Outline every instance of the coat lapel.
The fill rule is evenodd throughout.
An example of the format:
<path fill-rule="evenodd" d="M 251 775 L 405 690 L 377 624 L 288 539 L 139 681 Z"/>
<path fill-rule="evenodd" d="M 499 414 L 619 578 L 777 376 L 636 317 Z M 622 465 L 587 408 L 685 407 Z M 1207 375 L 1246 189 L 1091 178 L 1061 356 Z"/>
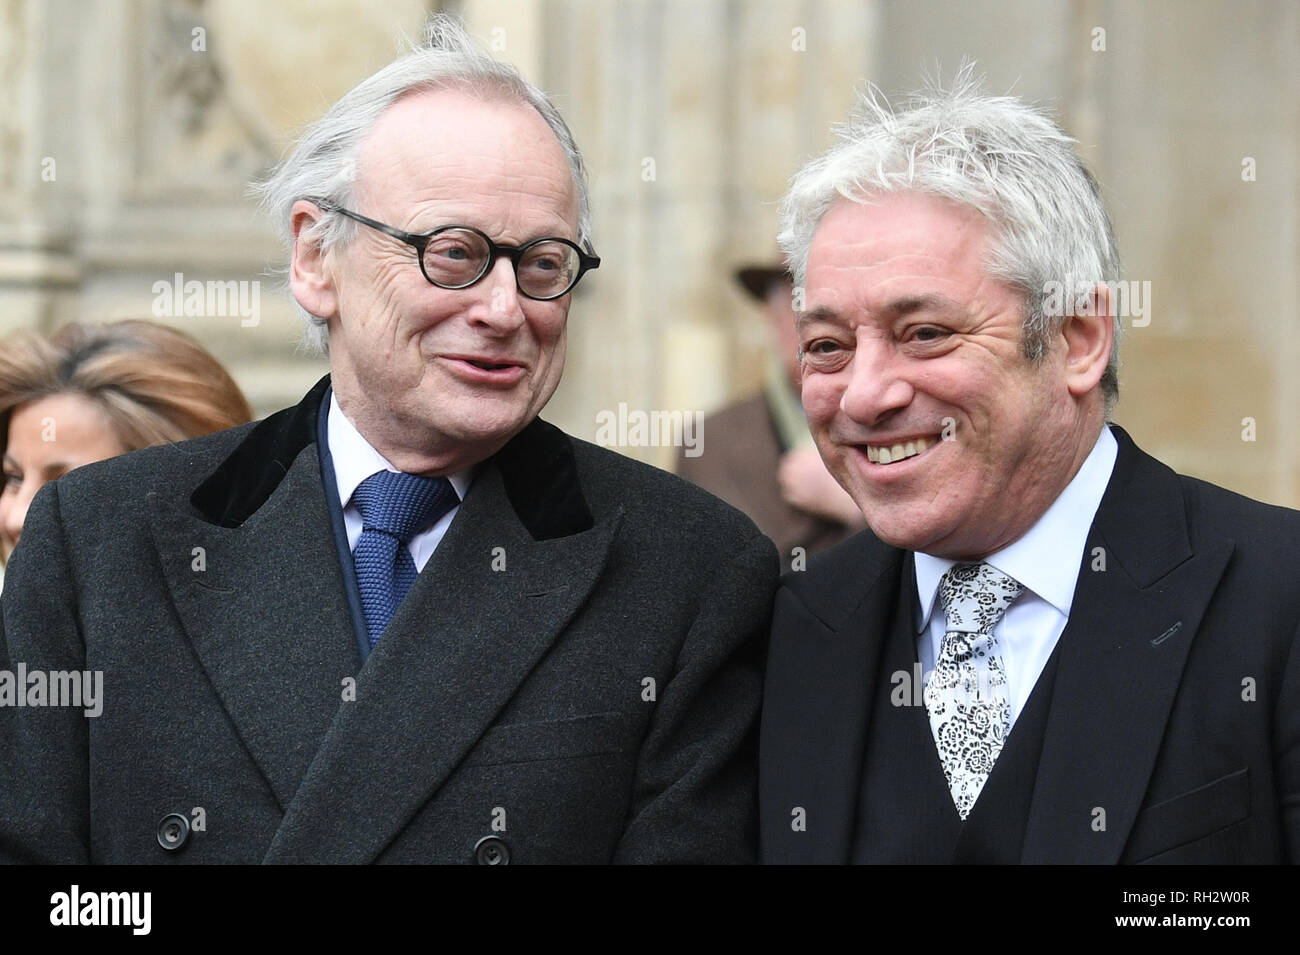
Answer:
<path fill-rule="evenodd" d="M 891 692 L 886 678 L 879 673 L 884 638 L 894 617 L 904 553 L 885 546 L 864 532 L 824 556 L 835 565 L 811 568 L 800 582 L 798 599 L 786 591 L 777 599 L 787 606 L 783 640 L 774 643 L 768 661 L 768 688 L 764 704 L 760 763 L 764 860 L 784 863 L 841 864 L 849 861 L 856 818 L 864 748 L 874 694 Z M 795 808 L 805 809 L 806 832 L 792 828 Z"/>
<path fill-rule="evenodd" d="M 1026 863 L 1066 862 L 1112 864 L 1119 860 L 1144 796 L 1191 643 L 1234 547 L 1228 539 L 1194 553 L 1190 542 L 1181 482 L 1174 472 L 1139 450 L 1121 429 L 1113 428 L 1119 447 L 1115 469 L 1091 528 L 1068 624 L 1061 638 L 1059 668 L 1044 740 L 1022 859 Z"/>
<path fill-rule="evenodd" d="M 595 523 L 582 496 L 572 442 L 556 429 L 537 419 L 481 466 L 456 517 L 365 665 L 361 665 L 322 481 L 317 442 L 317 415 L 330 381 L 326 376 L 300 404 L 254 425 L 179 508 L 155 495 L 151 529 L 171 597 L 195 653 L 234 727 L 286 813 L 265 861 L 372 861 L 433 794 L 501 712 L 586 599 L 601 573 L 623 512 Z M 355 678 L 355 699 L 344 698 L 347 678 Z"/>
<path fill-rule="evenodd" d="M 495 719 L 584 602 L 601 573 L 621 514 L 571 536 L 536 541 L 515 513 L 499 467 L 492 461 L 480 468 L 459 513 L 359 674 L 356 700 L 341 707 L 264 861 L 282 863 L 339 861 L 372 862 L 440 786 Z"/>
<path fill-rule="evenodd" d="M 321 482 L 315 443 L 303 443 L 290 425 L 302 405 L 259 423 L 217 472 L 234 460 L 258 460 L 257 472 L 244 472 L 245 486 L 270 495 L 246 515 L 253 502 L 213 476 L 193 496 L 204 505 L 183 511 L 152 494 L 152 534 L 171 598 L 195 653 L 241 740 L 263 773 L 281 807 L 288 806 L 341 702 L 342 679 L 355 674 L 359 662 Z M 242 518 L 237 527 L 213 522 L 214 515 L 228 523 Z M 269 469 L 278 480 L 266 480 Z"/>

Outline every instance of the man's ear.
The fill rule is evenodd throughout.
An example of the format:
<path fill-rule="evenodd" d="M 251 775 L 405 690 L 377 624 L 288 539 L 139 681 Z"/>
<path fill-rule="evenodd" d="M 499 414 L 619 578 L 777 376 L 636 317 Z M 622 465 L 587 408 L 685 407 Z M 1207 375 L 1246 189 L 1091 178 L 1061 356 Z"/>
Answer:
<path fill-rule="evenodd" d="M 323 213 L 316 205 L 306 200 L 299 200 L 291 207 L 291 222 L 293 245 L 289 279 L 290 288 L 296 300 L 309 313 L 328 322 L 338 315 L 338 297 L 329 263 L 318 242 L 306 234 Z"/>
<path fill-rule="evenodd" d="M 1066 385 L 1073 397 L 1080 398 L 1097 388 L 1109 361 L 1114 337 L 1114 304 L 1108 286 L 1099 283 L 1090 293 L 1086 302 L 1077 304 L 1074 313 L 1065 317 L 1061 332 L 1065 348 L 1063 357 Z"/>

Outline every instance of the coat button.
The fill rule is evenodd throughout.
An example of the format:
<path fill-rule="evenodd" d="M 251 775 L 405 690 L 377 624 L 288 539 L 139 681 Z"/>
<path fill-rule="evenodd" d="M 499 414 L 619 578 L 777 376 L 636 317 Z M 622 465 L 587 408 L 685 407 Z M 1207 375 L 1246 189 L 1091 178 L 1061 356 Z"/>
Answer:
<path fill-rule="evenodd" d="M 191 830 L 189 819 L 184 815 L 176 813 L 171 813 L 163 817 L 158 826 L 157 833 L 157 841 L 164 850 L 171 852 L 180 850 L 187 843 Z"/>
<path fill-rule="evenodd" d="M 510 861 L 510 850 L 506 842 L 497 836 L 485 836 L 478 841 L 473 849 L 476 863 L 482 865 L 508 865 Z"/>

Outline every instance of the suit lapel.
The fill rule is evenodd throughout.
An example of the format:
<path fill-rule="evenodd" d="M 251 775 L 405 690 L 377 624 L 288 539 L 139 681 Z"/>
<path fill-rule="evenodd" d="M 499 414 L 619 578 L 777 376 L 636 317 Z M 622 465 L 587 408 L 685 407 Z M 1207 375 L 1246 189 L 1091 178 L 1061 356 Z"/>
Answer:
<path fill-rule="evenodd" d="M 865 532 L 825 555 L 835 561 L 833 568 L 814 566 L 800 582 L 799 607 L 787 610 L 784 639 L 774 645 L 768 661 L 768 693 L 764 702 L 760 791 L 764 800 L 764 860 L 787 863 L 840 864 L 848 862 L 852 848 L 865 744 L 875 694 L 891 692 L 887 679 L 879 673 L 882 650 L 896 606 L 904 553 L 883 545 Z M 806 810 L 806 832 L 792 828 L 792 812 L 798 807 Z M 796 600 L 790 593 L 782 593 L 780 601 Z"/>
<path fill-rule="evenodd" d="M 235 729 L 286 813 L 266 861 L 371 861 L 432 795 L 506 705 L 582 604 L 600 575 L 623 512 L 595 524 L 582 494 L 573 443 L 554 427 L 536 419 L 481 467 L 456 517 L 365 665 L 361 665 L 323 484 L 317 442 L 318 415 L 330 382 L 326 375 L 299 404 L 255 424 L 192 493 L 186 507 L 154 495 L 150 526 L 170 595 L 197 658 Z M 347 679 L 355 679 L 355 700 L 345 693 Z"/>
<path fill-rule="evenodd" d="M 168 505 L 153 494 L 152 533 L 171 598 L 196 656 L 242 741 L 265 776 L 282 808 L 288 805 L 340 703 L 343 678 L 355 675 L 359 661 L 322 488 L 314 443 L 301 449 L 267 501 L 240 527 L 223 527 Z"/>
<path fill-rule="evenodd" d="M 506 705 L 585 600 L 600 575 L 618 524 L 618 515 L 580 533 L 536 541 L 517 516 L 496 462 L 482 466 L 449 530 L 359 674 L 356 700 L 341 707 L 266 857 L 266 862 L 372 861 L 440 787 Z"/>
<path fill-rule="evenodd" d="M 1168 468 L 1141 452 L 1121 429 L 1113 428 L 1119 447 L 1115 468 L 1091 528 L 1068 624 L 1061 638 L 1059 663 L 1022 858 L 1025 863 L 1067 862 L 1112 864 L 1119 860 L 1144 796 L 1191 643 L 1234 547 L 1227 539 L 1196 553 L 1191 549 L 1180 479 Z"/>

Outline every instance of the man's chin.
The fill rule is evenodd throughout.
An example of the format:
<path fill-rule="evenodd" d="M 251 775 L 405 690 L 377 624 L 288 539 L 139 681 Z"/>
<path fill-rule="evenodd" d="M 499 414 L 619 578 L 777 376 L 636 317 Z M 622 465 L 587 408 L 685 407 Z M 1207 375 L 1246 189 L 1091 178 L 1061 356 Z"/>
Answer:
<path fill-rule="evenodd" d="M 505 421 L 495 420 L 482 422 L 466 421 L 457 422 L 446 434 L 453 440 L 468 447 L 485 448 L 489 447 L 498 448 L 507 443 L 527 426 L 528 420 L 515 417 Z"/>
<path fill-rule="evenodd" d="M 887 545 L 905 550 L 928 552 L 946 536 L 946 529 L 938 526 L 938 522 L 923 515 L 905 515 L 899 513 L 900 505 L 866 502 L 854 497 L 866 519 L 868 527 L 877 538 Z"/>
<path fill-rule="evenodd" d="M 422 394 L 419 403 L 407 409 L 406 419 L 408 425 L 419 429 L 442 448 L 454 447 L 458 449 L 455 457 L 480 461 L 492 455 L 522 431 L 537 415 L 540 408 L 535 408 L 532 394 L 466 393 L 458 388 Z"/>

